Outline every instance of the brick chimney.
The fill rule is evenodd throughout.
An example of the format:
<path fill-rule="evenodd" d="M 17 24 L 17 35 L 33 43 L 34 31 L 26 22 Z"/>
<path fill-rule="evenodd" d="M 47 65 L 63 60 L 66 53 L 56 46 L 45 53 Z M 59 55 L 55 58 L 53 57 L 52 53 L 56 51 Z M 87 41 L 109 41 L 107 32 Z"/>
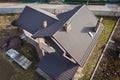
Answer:
<path fill-rule="evenodd" d="M 99 28 L 101 23 L 103 19 L 104 18 L 99 18 L 101 19 L 98 19 L 97 23 L 94 29 L 95 32 L 97 32 L 98 28 Z"/>
<path fill-rule="evenodd" d="M 47 21 L 44 21 L 43 23 L 43 27 L 46 28 L 48 26 Z"/>
<path fill-rule="evenodd" d="M 65 25 L 65 30 L 68 32 L 72 29 L 71 24 L 71 23 L 68 24 L 67 22 Z"/>

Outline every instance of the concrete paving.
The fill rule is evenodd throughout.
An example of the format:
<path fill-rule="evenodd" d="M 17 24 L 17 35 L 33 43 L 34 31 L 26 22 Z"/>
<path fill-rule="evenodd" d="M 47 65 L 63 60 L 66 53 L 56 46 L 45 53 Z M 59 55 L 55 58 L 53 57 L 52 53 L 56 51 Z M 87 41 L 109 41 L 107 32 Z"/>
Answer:
<path fill-rule="evenodd" d="M 77 6 L 79 5 L 68 5 L 64 4 L 66 5 L 51 4 L 43 4 L 39 3 L 35 2 L 37 3 L 0 3 L 0 14 L 11 13 L 21 13 L 24 7 L 27 6 L 33 7 L 39 9 L 41 8 L 46 9 L 55 9 L 68 10 L 72 9 Z M 116 5 L 112 5 L 106 4 L 108 5 L 87 5 L 88 9 L 90 9 L 95 15 L 110 16 L 120 16 L 120 6 Z"/>
<path fill-rule="evenodd" d="M 120 16 L 120 6 L 116 5 L 111 5 L 107 4 L 105 5 L 89 5 L 87 6 L 88 8 L 89 9 L 96 15 L 109 16 Z"/>
<path fill-rule="evenodd" d="M 61 9 L 68 10 L 72 9 L 78 5 L 63 5 L 51 4 L 47 4 L 33 3 L 0 3 L 0 14 L 4 14 L 15 13 L 21 13 L 24 7 L 27 6 L 34 7 L 32 8 L 39 9 L 41 8 L 46 9 Z"/>
<path fill-rule="evenodd" d="M 39 3 L 35 2 L 37 3 L 0 3 L 0 8 L 23 8 L 27 5 L 28 6 L 40 8 L 53 9 L 57 9 L 60 8 L 58 9 L 62 8 L 71 9 L 75 7 L 76 6 L 78 5 L 65 5 L 51 4 L 43 4 Z"/>

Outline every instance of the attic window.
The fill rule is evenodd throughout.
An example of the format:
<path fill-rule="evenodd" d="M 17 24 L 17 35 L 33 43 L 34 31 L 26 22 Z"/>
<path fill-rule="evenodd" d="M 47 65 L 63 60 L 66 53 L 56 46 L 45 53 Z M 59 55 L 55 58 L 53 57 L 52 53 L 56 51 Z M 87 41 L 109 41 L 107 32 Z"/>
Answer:
<path fill-rule="evenodd" d="M 67 24 L 66 22 L 65 26 L 65 30 L 68 32 L 72 29 L 71 24 L 72 23 Z"/>

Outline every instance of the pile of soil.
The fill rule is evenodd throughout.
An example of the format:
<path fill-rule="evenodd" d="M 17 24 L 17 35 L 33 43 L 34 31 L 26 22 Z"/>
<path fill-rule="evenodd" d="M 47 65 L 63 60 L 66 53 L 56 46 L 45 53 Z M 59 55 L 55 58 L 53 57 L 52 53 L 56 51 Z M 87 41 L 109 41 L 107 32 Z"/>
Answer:
<path fill-rule="evenodd" d="M 23 44 L 23 42 L 20 38 L 15 36 L 16 37 L 12 37 L 10 38 L 6 41 L 5 42 L 3 46 L 4 49 L 7 50 L 11 48 L 16 49 L 14 50 L 19 50 Z"/>
<path fill-rule="evenodd" d="M 94 76 L 93 80 L 120 80 L 120 60 L 119 56 L 120 50 L 120 20 L 119 23 L 117 26 L 117 28 L 116 28 L 114 33 L 111 39 L 112 40 L 116 43 L 109 42 L 108 46 L 101 61 L 99 66 Z"/>

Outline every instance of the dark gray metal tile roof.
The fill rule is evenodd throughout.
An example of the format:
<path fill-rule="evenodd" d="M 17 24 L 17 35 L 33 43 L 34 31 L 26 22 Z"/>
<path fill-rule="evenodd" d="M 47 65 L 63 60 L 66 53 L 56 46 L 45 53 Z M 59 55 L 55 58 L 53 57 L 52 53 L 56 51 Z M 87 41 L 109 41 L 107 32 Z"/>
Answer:
<path fill-rule="evenodd" d="M 57 15 L 57 16 L 59 20 L 58 22 L 50 26 L 45 29 L 42 29 L 38 31 L 34 34 L 33 33 L 33 37 L 40 37 L 51 36 L 56 33 L 59 29 L 63 27 L 63 26 L 66 22 L 67 21 L 77 12 L 75 11 L 78 11 L 81 6 L 79 6 L 70 11 L 63 13 Z"/>
<path fill-rule="evenodd" d="M 38 11 L 27 6 L 26 6 L 20 16 L 16 22 L 16 26 L 17 25 L 22 28 L 23 28 L 29 32 L 33 34 L 38 31 L 38 30 L 43 29 L 43 22 L 46 21 L 47 21 L 48 25 L 49 26 L 50 26 L 58 21 L 57 17 L 54 16 L 56 15 L 52 16 L 54 15 L 50 13 L 43 10 L 39 9 L 39 11 Z"/>
<path fill-rule="evenodd" d="M 22 26 L 23 26 L 23 28 L 31 32 L 31 33 L 35 33 L 33 35 L 33 37 L 48 37 L 53 36 L 56 41 L 69 53 L 80 66 L 83 66 L 87 59 L 94 46 L 97 41 L 98 38 L 102 31 L 103 27 L 102 25 L 96 34 L 95 32 L 94 34 L 93 30 L 93 26 L 94 28 L 96 24 L 98 19 L 88 10 L 86 6 L 82 6 L 80 9 L 80 6 L 79 6 L 74 9 L 68 12 L 63 13 L 56 16 L 59 18 L 59 21 L 53 17 L 47 16 L 47 15 L 42 13 L 38 15 L 40 16 L 39 17 L 44 16 L 44 18 L 50 20 L 51 24 L 51 25 L 44 29 L 43 28 L 39 26 L 38 22 L 34 20 L 39 16 L 37 16 L 35 14 L 39 14 L 38 13 L 38 11 L 31 10 L 32 9 L 28 7 L 28 9 L 24 10 L 22 14 L 23 14 L 23 17 L 20 17 L 18 20 L 19 24 L 17 25 Z M 68 22 L 71 22 L 72 26 L 72 30 L 70 32 L 66 32 L 63 26 L 63 25 Z M 32 14 L 29 14 L 30 11 L 33 11 L 35 16 L 31 17 Z M 32 20 L 29 21 L 29 17 L 34 18 L 34 19 L 33 19 L 35 23 L 34 24 Z M 92 37 L 87 33 L 92 31 L 93 37 Z M 25 15 L 28 16 L 28 19 L 25 18 Z M 42 19 L 39 19 L 43 21 L 44 21 L 43 17 Z M 36 28 L 36 23 L 38 26 Z M 29 15 L 29 16 L 27 15 L 28 13 Z M 35 27 L 33 27 L 34 25 Z M 29 26 L 31 27 L 28 27 Z M 40 28 L 42 29 L 39 29 Z"/>
<path fill-rule="evenodd" d="M 68 80 L 72 79 L 78 68 L 78 65 L 73 63 L 65 58 L 65 57 L 52 53 L 51 54 L 47 54 L 47 55 L 43 57 L 43 59 L 39 62 L 38 67 L 43 71 L 49 75 L 53 80 Z M 57 58 L 58 57 L 60 58 Z"/>
<path fill-rule="evenodd" d="M 62 50 L 52 39 L 47 37 L 48 38 L 44 38 L 48 41 L 45 42 L 49 43 L 47 44 L 53 47 L 56 51 L 56 52 L 51 53 L 47 53 L 47 56 L 46 54 L 38 64 L 38 67 L 47 74 L 54 80 L 71 80 L 76 72 L 79 66 L 77 65 L 79 64 L 76 64 L 65 58 L 63 55 L 64 52 Z"/>
<path fill-rule="evenodd" d="M 97 41 L 97 39 L 99 36 L 103 28 L 103 26 L 101 26 L 97 33 L 94 33 L 93 30 L 93 26 L 94 28 L 96 24 L 98 19 L 92 14 L 93 13 L 89 11 L 86 6 L 81 7 L 75 14 L 74 17 L 73 17 L 70 19 L 72 27 L 71 31 L 67 32 L 63 29 L 65 28 L 60 28 L 62 29 L 58 31 L 52 36 L 56 39 L 54 40 L 57 40 L 59 44 L 61 44 L 64 49 L 69 53 L 80 66 L 83 66 L 86 61 L 88 57 L 88 56 L 92 50 L 94 46 L 96 41 Z M 92 38 L 88 33 L 88 32 L 92 32 L 93 36 Z"/>

